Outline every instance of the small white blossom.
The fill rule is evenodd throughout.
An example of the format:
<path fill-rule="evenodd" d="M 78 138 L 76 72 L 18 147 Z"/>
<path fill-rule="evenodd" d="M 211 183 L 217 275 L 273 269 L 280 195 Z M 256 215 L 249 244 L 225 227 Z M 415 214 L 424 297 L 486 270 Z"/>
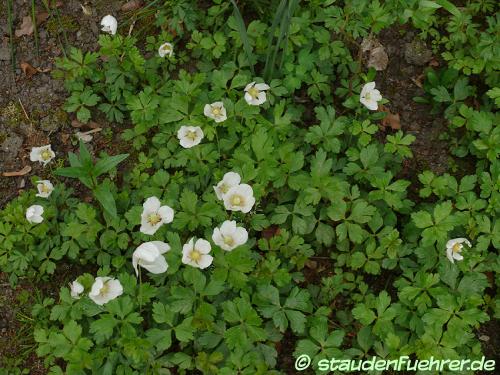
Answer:
<path fill-rule="evenodd" d="M 43 221 L 43 217 L 42 216 L 44 212 L 44 208 L 42 206 L 38 205 L 32 205 L 26 210 L 26 214 L 25 215 L 27 220 L 31 223 L 39 224 Z"/>
<path fill-rule="evenodd" d="M 185 148 L 190 148 L 195 146 L 199 144 L 204 137 L 204 133 L 200 127 L 186 126 L 181 126 L 177 133 L 177 136 L 180 142 L 180 145 Z"/>
<path fill-rule="evenodd" d="M 256 84 L 255 82 L 252 82 L 246 86 L 244 90 L 245 92 L 244 98 L 249 105 L 259 105 L 263 104 L 267 100 L 265 91 L 270 89 L 270 86 L 264 83 L 260 83 Z"/>
<path fill-rule="evenodd" d="M 227 118 L 226 110 L 222 102 L 218 101 L 220 102 L 215 102 L 211 104 L 206 104 L 204 108 L 204 114 L 208 117 L 214 119 L 215 122 L 221 122 L 226 120 Z"/>
<path fill-rule="evenodd" d="M 160 57 L 164 58 L 167 54 L 170 58 L 173 54 L 173 45 L 170 43 L 166 42 L 160 46 L 158 52 Z"/>
<path fill-rule="evenodd" d="M 379 90 L 375 89 L 375 82 L 367 82 L 363 87 L 360 96 L 360 102 L 364 105 L 371 110 L 378 110 L 378 102 L 382 100 L 382 97 Z"/>
<path fill-rule="evenodd" d="M 116 18 L 111 15 L 106 15 L 101 21 L 102 31 L 109 34 L 114 35 L 115 35 L 117 30 L 118 24 Z"/>
<path fill-rule="evenodd" d="M 447 256 L 450 261 L 450 262 L 454 263 L 454 260 L 463 260 L 463 256 L 460 254 L 463 248 L 463 243 L 466 243 L 469 247 L 473 247 L 469 240 L 465 238 L 457 238 L 455 239 L 449 240 L 446 245 L 446 248 Z"/>
<path fill-rule="evenodd" d="M 45 165 L 50 162 L 54 157 L 55 159 L 55 154 L 51 148 L 51 144 L 39 147 L 33 147 L 30 154 L 30 160 L 34 162 L 38 161 L 39 162 L 44 164 Z"/>
<path fill-rule="evenodd" d="M 143 211 L 141 217 L 141 224 L 140 231 L 145 234 L 153 235 L 164 223 L 169 223 L 173 221 L 174 213 L 173 209 L 167 205 L 161 206 L 161 201 L 155 196 L 147 198 L 143 205 Z"/>
<path fill-rule="evenodd" d="M 242 227 L 237 227 L 236 221 L 231 221 L 225 220 L 220 228 L 215 228 L 212 237 L 213 242 L 217 245 L 224 250 L 229 251 L 233 250 L 237 247 L 246 243 L 248 239 L 248 233 L 246 229 Z"/>
<path fill-rule="evenodd" d="M 120 296 L 123 292 L 123 288 L 119 280 L 108 277 L 96 277 L 90 291 L 89 296 L 97 305 L 102 305 Z"/>
<path fill-rule="evenodd" d="M 188 243 L 184 244 L 183 249 L 183 253 L 182 262 L 185 264 L 202 269 L 206 268 L 212 264 L 213 258 L 209 253 L 211 250 L 211 246 L 209 242 L 203 239 L 198 239 L 195 244 L 193 237 Z"/>
<path fill-rule="evenodd" d="M 133 254 L 132 259 L 133 266 L 137 276 L 138 274 L 138 266 L 142 267 L 154 274 L 159 274 L 164 272 L 168 269 L 168 265 L 162 253 L 163 254 L 170 250 L 170 246 L 166 243 L 159 241 L 153 241 L 144 243 L 137 247 Z"/>
<path fill-rule="evenodd" d="M 84 289 L 83 285 L 81 284 L 76 280 L 70 284 L 70 291 L 71 297 L 75 299 L 79 299 L 80 298 L 80 294 L 83 293 Z"/>
<path fill-rule="evenodd" d="M 50 181 L 48 180 L 42 180 L 37 182 L 37 186 L 38 194 L 36 194 L 37 197 L 48 198 L 51 194 L 54 189 L 54 187 Z"/>
<path fill-rule="evenodd" d="M 227 210 L 236 211 L 240 211 L 244 213 L 248 213 L 252 208 L 255 203 L 255 199 L 253 196 L 253 190 L 250 185 L 244 184 L 240 184 L 229 189 L 228 191 L 224 196 L 224 205 Z"/>
<path fill-rule="evenodd" d="M 223 177 L 223 179 L 215 186 L 214 187 L 215 192 L 219 200 L 223 200 L 224 196 L 229 190 L 231 188 L 240 184 L 241 180 L 241 178 L 239 174 L 235 172 L 227 172 Z"/>

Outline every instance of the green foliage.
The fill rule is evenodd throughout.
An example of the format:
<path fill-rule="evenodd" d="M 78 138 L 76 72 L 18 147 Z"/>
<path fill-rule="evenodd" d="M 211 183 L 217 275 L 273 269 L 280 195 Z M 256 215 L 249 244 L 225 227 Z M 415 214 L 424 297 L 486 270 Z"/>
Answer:
<path fill-rule="evenodd" d="M 479 325 L 500 314 L 497 295 L 499 263 L 500 234 L 500 121 L 493 110 L 498 103 L 494 61 L 496 51 L 466 49 L 469 42 L 489 45 L 495 20 L 488 16 L 483 36 L 469 16 L 480 22 L 490 10 L 489 1 L 472 2 L 460 8 L 447 1 L 345 1 L 275 2 L 277 11 L 258 20 L 243 19 L 235 3 L 218 1 L 203 11 L 192 1 L 162 2 L 144 7 L 164 31 L 147 37 L 144 45 L 133 36 L 101 36 L 97 52 L 85 53 L 75 48 L 57 64 L 70 94 L 65 108 L 84 122 L 102 113 L 111 121 L 126 125 L 120 136 L 133 156 L 116 179 L 115 169 L 129 154 L 93 158 L 82 142 L 78 155 L 69 153 L 69 166 L 56 169 L 54 175 L 76 179 L 91 191 L 94 199 L 64 186 L 65 180 L 55 181 L 56 188 L 47 201 L 27 191 L 0 211 L 0 265 L 13 284 L 21 277 L 47 281 L 62 262 L 91 273 L 73 275 L 86 291 L 76 299 L 63 284 L 57 300 L 47 298 L 33 307 L 37 353 L 54 374 L 191 374 L 278 374 L 284 356 L 307 354 L 315 361 L 331 357 L 366 358 L 397 358 L 401 353 L 421 359 L 481 357 L 481 348 L 475 334 Z M 403 170 L 416 137 L 401 131 L 379 135 L 380 113 L 370 113 L 358 102 L 362 85 L 376 77 L 373 69 L 363 75 L 354 46 L 357 38 L 376 34 L 397 20 L 411 22 L 445 51 L 449 67 L 426 73 L 424 101 L 448 121 L 450 149 L 455 157 L 467 159 L 469 167 L 459 175 Z M 212 245 L 213 264 L 202 271 L 182 263 L 182 247 L 191 237 L 212 239 L 213 230 L 227 220 L 235 220 L 249 232 L 248 242 L 229 252 Z M 256 203 L 248 213 L 226 211 L 212 189 L 231 170 L 253 189 Z M 169 266 L 164 274 L 152 274 L 142 267 L 137 279 L 131 261 L 134 250 L 145 241 L 167 241 L 171 249 L 163 255 Z M 144 200 L 154 196 L 174 210 L 174 219 L 149 236 L 139 231 Z M 100 306 L 87 296 L 97 276 L 114 276 L 123 286 L 123 295 Z M 243 88 L 252 81 L 268 83 L 267 101 L 258 107 L 246 104 Z M 200 126 L 205 134 L 201 143 L 191 148 L 182 148 L 176 134 L 182 125 Z M 463 260 L 450 262 L 447 255 L 448 239 L 466 237 L 473 243 L 462 250 Z M 228 116 L 224 122 L 215 122 L 204 115 L 204 105 L 222 100 Z M 44 221 L 36 226 L 25 219 L 25 209 L 34 203 L 44 205 Z M 174 43 L 172 58 L 157 57 L 157 48 L 165 41 Z M 237 2 L 242 12 L 261 3 Z M 443 25 L 450 34 L 437 36 L 437 25 Z"/>

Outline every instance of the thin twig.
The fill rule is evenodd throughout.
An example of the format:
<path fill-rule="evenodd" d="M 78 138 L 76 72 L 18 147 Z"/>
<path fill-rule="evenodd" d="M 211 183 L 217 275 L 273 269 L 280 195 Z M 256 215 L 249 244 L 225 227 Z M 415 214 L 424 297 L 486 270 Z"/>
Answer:
<path fill-rule="evenodd" d="M 25 116 L 30 123 L 32 125 L 33 125 L 32 121 L 28 115 L 20 98 L 18 98 L 18 100 Z"/>

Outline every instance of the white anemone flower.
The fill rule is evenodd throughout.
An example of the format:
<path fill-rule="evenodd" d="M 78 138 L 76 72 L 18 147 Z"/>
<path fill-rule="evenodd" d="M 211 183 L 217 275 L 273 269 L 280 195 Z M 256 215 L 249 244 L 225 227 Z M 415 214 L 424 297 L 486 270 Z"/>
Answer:
<path fill-rule="evenodd" d="M 54 187 L 52 183 L 48 180 L 41 180 L 37 182 L 37 186 L 38 194 L 36 194 L 37 197 L 46 198 L 48 198 L 51 194 L 54 189 Z"/>
<path fill-rule="evenodd" d="M 53 150 L 51 148 L 51 144 L 39 147 L 33 147 L 30 154 L 30 160 L 34 162 L 38 161 L 39 162 L 44 164 L 45 165 L 50 162 L 54 157 L 55 159 L 55 154 Z"/>
<path fill-rule="evenodd" d="M 168 269 L 168 265 L 163 255 L 163 254 L 170 250 L 170 246 L 166 243 L 161 241 L 153 241 L 144 243 L 137 247 L 133 254 L 132 259 L 133 266 L 137 276 L 138 274 L 138 266 L 142 267 L 154 274 L 159 274 L 164 272 Z"/>
<path fill-rule="evenodd" d="M 71 297 L 75 299 L 79 299 L 80 298 L 80 294 L 83 293 L 84 289 L 83 285 L 81 284 L 76 280 L 71 283 L 70 284 L 70 293 Z"/>
<path fill-rule="evenodd" d="M 233 250 L 237 247 L 246 243 L 248 239 L 248 233 L 246 229 L 242 227 L 237 227 L 236 221 L 231 221 L 227 220 L 223 222 L 220 228 L 215 228 L 213 232 L 212 239 L 214 243 L 224 250 L 229 251 Z"/>
<path fill-rule="evenodd" d="M 472 247 L 472 245 L 468 239 L 464 238 L 455 238 L 457 239 L 452 239 L 447 242 L 446 247 L 447 256 L 450 261 L 450 262 L 454 263 L 454 260 L 463 260 L 463 256 L 460 254 L 463 248 L 463 243 L 465 243 L 470 247 Z"/>
<path fill-rule="evenodd" d="M 224 195 L 229 191 L 229 189 L 240 184 L 241 180 L 241 178 L 239 174 L 235 172 L 227 172 L 223 177 L 223 178 L 217 185 L 213 187 L 217 196 L 218 200 L 222 200 L 224 199 Z"/>
<path fill-rule="evenodd" d="M 166 42 L 160 46 L 158 50 L 159 56 L 163 58 L 163 56 L 164 58 L 167 54 L 170 58 L 173 54 L 173 45 L 170 43 Z"/>
<path fill-rule="evenodd" d="M 204 137 L 204 133 L 200 127 L 186 126 L 181 126 L 177 133 L 177 137 L 180 141 L 180 145 L 184 148 L 190 148 L 195 146 L 199 144 Z"/>
<path fill-rule="evenodd" d="M 216 122 L 222 122 L 226 120 L 227 118 L 226 110 L 224 106 L 223 102 L 219 101 L 220 102 L 215 102 L 211 104 L 206 104 L 204 108 L 204 112 L 205 116 L 211 118 Z"/>
<path fill-rule="evenodd" d="M 101 26 L 102 26 L 101 30 L 106 33 L 113 35 L 115 35 L 117 30 L 118 24 L 116 18 L 111 15 L 106 15 L 101 21 Z"/>
<path fill-rule="evenodd" d="M 31 223 L 39 224 L 43 221 L 43 217 L 42 216 L 44 212 L 44 208 L 42 206 L 38 205 L 32 205 L 26 210 L 26 214 L 25 215 L 27 220 Z"/>
<path fill-rule="evenodd" d="M 204 269 L 208 267 L 212 264 L 213 258 L 209 253 L 211 250 L 211 246 L 209 242 L 203 239 L 198 239 L 195 243 L 192 237 L 188 243 L 184 244 L 182 252 L 183 252 L 182 262 L 185 264 L 202 269 Z"/>
<path fill-rule="evenodd" d="M 123 288 L 119 280 L 108 277 L 96 277 L 94 282 L 89 293 L 89 297 L 98 305 L 103 305 L 108 302 L 120 296 L 123 292 Z"/>
<path fill-rule="evenodd" d="M 141 217 L 141 224 L 140 231 L 145 234 L 153 235 L 164 223 L 169 223 L 173 221 L 174 216 L 174 212 L 172 208 L 166 205 L 162 206 L 160 200 L 155 196 L 147 198 L 143 205 L 143 211 Z"/>
<path fill-rule="evenodd" d="M 244 213 L 248 213 L 252 208 L 255 203 L 255 199 L 253 196 L 253 191 L 252 187 L 246 184 L 240 184 L 229 189 L 227 193 L 224 196 L 224 205 L 227 210 L 236 211 L 240 211 Z"/>
<path fill-rule="evenodd" d="M 266 90 L 270 90 L 270 86 L 264 83 L 259 83 L 251 82 L 244 89 L 245 93 L 244 97 L 246 101 L 249 105 L 260 105 L 266 102 L 267 98 L 266 97 Z"/>
<path fill-rule="evenodd" d="M 363 87 L 360 96 L 360 102 L 364 105 L 371 110 L 378 110 L 378 102 L 382 100 L 382 97 L 379 90 L 375 89 L 375 82 L 367 82 Z"/>

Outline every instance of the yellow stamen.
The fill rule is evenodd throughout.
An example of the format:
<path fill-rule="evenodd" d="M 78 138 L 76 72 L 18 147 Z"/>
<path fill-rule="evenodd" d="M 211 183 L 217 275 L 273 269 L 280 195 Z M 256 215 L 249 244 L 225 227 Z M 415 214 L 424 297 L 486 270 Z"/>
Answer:
<path fill-rule="evenodd" d="M 248 91 L 249 95 L 250 95 L 255 99 L 257 99 L 260 92 L 259 91 L 259 90 L 254 87 L 251 87 Z"/>
<path fill-rule="evenodd" d="M 157 213 L 153 213 L 148 216 L 147 220 L 151 225 L 155 225 L 159 223 L 161 220 L 161 216 Z"/>
<path fill-rule="evenodd" d="M 231 246 L 233 245 L 235 241 L 234 240 L 231 236 L 223 236 L 224 240 L 223 240 L 226 245 Z"/>
<path fill-rule="evenodd" d="M 49 150 L 43 150 L 41 154 L 41 158 L 45 161 L 50 159 L 52 155 L 51 154 Z"/>
<path fill-rule="evenodd" d="M 48 193 L 50 190 L 48 186 L 46 184 L 42 183 L 40 188 L 41 192 L 46 193 Z"/>
<path fill-rule="evenodd" d="M 236 195 L 231 198 L 231 203 L 236 206 L 240 205 L 241 204 L 243 199 L 240 196 Z"/>
<path fill-rule="evenodd" d="M 193 261 L 198 262 L 201 258 L 201 253 L 199 251 L 195 250 L 193 250 L 190 255 L 190 257 Z"/>
<path fill-rule="evenodd" d="M 459 243 L 455 243 L 452 248 L 453 252 L 456 253 L 460 252 L 462 247 L 463 246 Z"/>
<path fill-rule="evenodd" d="M 197 136 L 195 131 L 189 131 L 186 133 L 186 137 L 193 141 L 195 141 L 195 140 Z"/>
<path fill-rule="evenodd" d="M 218 107 L 214 107 L 216 108 L 212 108 L 212 113 L 214 116 L 218 116 L 221 115 L 221 109 Z"/>

